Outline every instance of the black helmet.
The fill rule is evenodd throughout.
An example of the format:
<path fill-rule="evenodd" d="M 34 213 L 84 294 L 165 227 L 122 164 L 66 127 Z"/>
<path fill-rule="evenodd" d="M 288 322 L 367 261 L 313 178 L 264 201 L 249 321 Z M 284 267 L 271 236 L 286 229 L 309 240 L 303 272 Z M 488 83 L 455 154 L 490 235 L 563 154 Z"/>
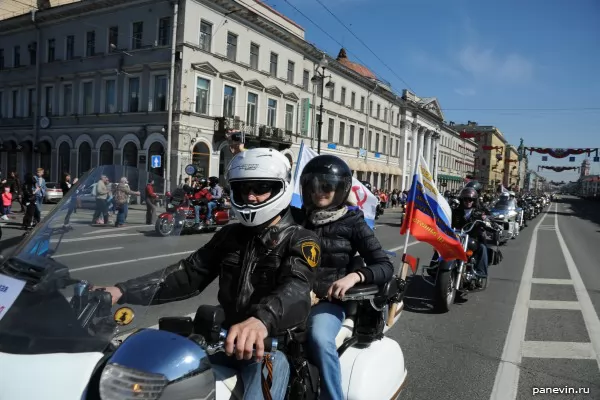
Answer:
<path fill-rule="evenodd" d="M 312 159 L 305 165 L 300 178 L 300 188 L 304 206 L 310 211 L 316 208 L 337 209 L 341 208 L 347 199 L 352 186 L 352 172 L 346 163 L 341 159 L 332 155 L 321 155 Z M 334 192 L 332 202 L 325 207 L 321 207 L 313 201 L 313 194 L 318 193 L 331 193 Z"/>
<path fill-rule="evenodd" d="M 219 182 L 219 178 L 215 176 L 212 176 L 208 178 L 208 181 L 211 186 L 213 185 L 217 185 Z"/>
<path fill-rule="evenodd" d="M 465 185 L 465 188 L 471 188 L 475 189 L 479 194 L 482 189 L 482 186 L 480 182 L 475 180 L 472 180 Z"/>
<path fill-rule="evenodd" d="M 198 181 L 199 185 L 203 187 L 207 186 L 207 180 L 204 178 L 199 178 Z"/>
<path fill-rule="evenodd" d="M 364 186 L 371 192 L 372 192 L 372 187 L 370 183 L 371 182 L 365 181 L 360 181 L 363 185 Z"/>
<path fill-rule="evenodd" d="M 460 193 L 459 197 L 461 198 L 459 199 L 468 199 L 477 200 L 479 196 L 477 190 L 472 187 L 465 187 Z"/>

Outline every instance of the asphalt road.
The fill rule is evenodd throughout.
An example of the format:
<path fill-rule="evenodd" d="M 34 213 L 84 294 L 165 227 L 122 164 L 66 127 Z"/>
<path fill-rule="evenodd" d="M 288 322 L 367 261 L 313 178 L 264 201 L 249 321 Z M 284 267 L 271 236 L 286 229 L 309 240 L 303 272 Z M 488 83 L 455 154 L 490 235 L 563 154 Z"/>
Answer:
<path fill-rule="evenodd" d="M 600 399 L 600 256 L 600 206 L 575 198 L 566 198 L 553 204 L 514 240 L 502 248 L 504 259 L 500 265 L 490 267 L 490 282 L 486 291 L 470 294 L 444 315 L 432 312 L 432 288 L 418 275 L 411 277 L 403 314 L 388 334 L 402 345 L 408 372 L 408 385 L 402 395 L 408 399 L 571 399 Z M 74 277 L 91 281 L 94 285 L 109 285 L 164 267 L 195 250 L 210 239 L 211 234 L 200 234 L 171 238 L 160 238 L 153 233 L 153 227 L 143 224 L 143 211 L 132 210 L 125 228 L 88 226 L 91 215 L 81 210 L 71 221 L 75 229 L 62 237 L 54 236 L 53 246 L 58 245 L 56 258 L 69 266 Z M 156 325 L 159 316 L 178 316 L 192 314 L 199 304 L 215 304 L 217 287 L 215 282 L 197 298 L 161 306 L 135 308 L 136 320 L 128 328 Z M 389 209 L 377 223 L 376 234 L 385 249 L 398 252 L 393 264 L 399 265 L 404 238 L 399 235 L 399 215 Z M 411 238 L 407 252 L 421 259 L 421 265 L 427 264 L 432 252 L 430 245 L 417 243 Z M 0 248 L 16 243 L 23 232 L 4 225 L 4 236 Z M 547 388 L 556 388 L 570 394 L 543 394 Z"/>

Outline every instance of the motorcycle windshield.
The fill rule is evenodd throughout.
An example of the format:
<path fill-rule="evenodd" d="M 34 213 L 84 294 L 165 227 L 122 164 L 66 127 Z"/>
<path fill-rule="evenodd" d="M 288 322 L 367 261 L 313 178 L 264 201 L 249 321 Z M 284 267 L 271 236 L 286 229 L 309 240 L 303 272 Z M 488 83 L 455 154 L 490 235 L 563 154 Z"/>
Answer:
<path fill-rule="evenodd" d="M 147 304 L 112 304 L 110 293 L 96 288 L 111 286 L 119 282 L 164 268 L 184 255 L 180 248 L 176 232 L 167 238 L 158 235 L 150 220 L 146 220 L 146 202 L 157 208 L 158 215 L 163 208 L 164 181 L 161 176 L 132 167 L 107 165 L 92 169 L 72 184 L 59 203 L 54 206 L 43 205 L 41 222 L 31 231 L 24 235 L 22 242 L 10 254 L 5 256 L 0 267 L 0 352 L 18 354 L 105 352 L 113 339 L 123 338 L 139 328 L 155 325 L 157 320 L 149 321 L 147 317 L 148 307 L 154 293 L 150 293 Z"/>
<path fill-rule="evenodd" d="M 511 200 L 499 199 L 493 206 L 492 210 L 502 211 L 513 210 L 517 207 L 514 200 Z"/>

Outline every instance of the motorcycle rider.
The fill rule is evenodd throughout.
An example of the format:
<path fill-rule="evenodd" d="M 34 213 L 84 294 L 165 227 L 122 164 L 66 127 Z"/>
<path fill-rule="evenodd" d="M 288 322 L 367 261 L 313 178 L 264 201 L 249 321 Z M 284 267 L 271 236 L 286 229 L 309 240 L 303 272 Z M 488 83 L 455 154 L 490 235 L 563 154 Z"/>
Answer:
<path fill-rule="evenodd" d="M 474 220 L 482 218 L 482 213 L 478 206 L 479 194 L 474 187 L 466 187 L 459 193 L 460 204 L 458 208 L 452 211 L 452 227 L 456 229 L 461 229 L 467 224 Z M 475 254 L 476 262 L 475 267 L 476 273 L 479 277 L 483 278 L 487 277 L 488 269 L 488 254 L 487 250 L 485 232 L 480 226 L 473 227 L 472 235 L 478 240 L 478 248 Z"/>
<path fill-rule="evenodd" d="M 207 205 L 208 209 L 207 218 L 207 223 L 213 223 L 213 211 L 215 207 L 216 209 L 217 204 L 217 200 L 221 199 L 223 195 L 223 188 L 219 186 L 219 177 L 211 176 L 208 181 L 210 189 L 209 190 L 211 198 Z"/>
<path fill-rule="evenodd" d="M 105 288 L 113 297 L 113 302 L 136 304 L 158 304 L 181 300 L 200 294 L 215 278 L 219 277 L 218 301 L 225 311 L 226 319 L 223 328 L 228 329 L 225 350 L 227 355 L 236 354 L 236 360 L 221 353 L 210 356 L 211 362 L 233 368 L 239 372 L 244 384 L 244 399 L 262 399 L 262 364 L 252 361 L 253 346 L 256 350 L 256 360 L 264 356 L 264 339 L 268 337 L 285 338 L 288 332 L 304 329 L 311 305 L 310 293 L 316 269 L 320 263 L 320 241 L 316 234 L 297 225 L 291 217 L 290 206 L 293 191 L 290 163 L 284 155 L 274 149 L 256 148 L 240 153 L 232 160 L 227 173 L 231 193 L 232 207 L 240 223 L 225 225 L 210 241 L 188 257 L 162 270 Z M 276 351 L 272 361 L 272 398 L 278 400 L 285 398 L 290 372 L 288 361 L 282 353 Z"/>
<path fill-rule="evenodd" d="M 344 161 L 334 155 L 320 155 L 310 160 L 303 169 L 300 179 L 300 185 L 304 211 L 305 227 L 316 232 L 322 240 L 323 250 L 321 266 L 317 270 L 317 276 L 313 289 L 317 298 L 321 299 L 317 305 L 313 306 L 308 322 L 308 345 L 309 357 L 318 368 L 321 376 L 321 389 L 320 400 L 337 400 L 343 398 L 341 368 L 335 340 L 345 318 L 344 304 L 339 301 L 349 289 L 359 283 L 383 285 L 390 280 L 393 274 L 393 265 L 376 237 L 365 221 L 363 213 L 356 205 L 356 199 L 352 190 L 352 172 Z M 367 265 L 353 270 L 352 263 L 357 251 Z"/>
<path fill-rule="evenodd" d="M 200 214 L 201 204 L 208 204 L 212 199 L 212 195 L 209 189 L 207 189 L 207 179 L 202 178 L 197 181 L 197 186 L 193 195 L 193 198 L 195 202 L 194 207 L 195 217 L 195 221 L 194 228 L 199 230 L 200 226 Z M 208 223 L 208 217 L 207 220 Z"/>

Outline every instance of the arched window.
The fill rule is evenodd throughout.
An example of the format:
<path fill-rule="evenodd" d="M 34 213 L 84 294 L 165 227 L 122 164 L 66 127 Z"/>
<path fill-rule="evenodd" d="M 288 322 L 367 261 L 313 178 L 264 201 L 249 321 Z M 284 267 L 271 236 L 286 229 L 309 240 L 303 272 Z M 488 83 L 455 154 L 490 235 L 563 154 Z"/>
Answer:
<path fill-rule="evenodd" d="M 192 160 L 193 164 L 197 167 L 199 174 L 207 178 L 209 175 L 210 152 L 208 146 L 202 142 L 198 142 L 194 147 L 193 151 Z"/>
<path fill-rule="evenodd" d="M 38 145 L 38 149 L 40 156 L 40 161 L 39 166 L 44 169 L 49 176 L 50 176 L 51 162 L 51 150 L 52 146 L 47 141 L 43 141 Z"/>
<path fill-rule="evenodd" d="M 87 142 L 82 142 L 79 147 L 78 154 L 78 172 L 77 176 L 79 177 L 91 169 L 91 145 Z"/>
<path fill-rule="evenodd" d="M 114 163 L 114 151 L 112 143 L 111 143 L 107 141 L 101 145 L 99 152 L 99 164 L 100 166 L 107 165 L 113 165 Z"/>
<path fill-rule="evenodd" d="M 70 145 L 66 142 L 62 142 L 59 147 L 58 155 L 58 159 L 59 177 L 66 173 L 70 173 Z"/>
<path fill-rule="evenodd" d="M 133 167 L 137 167 L 138 150 L 136 144 L 133 142 L 129 142 L 124 146 L 123 151 L 123 165 L 126 166 Z"/>

